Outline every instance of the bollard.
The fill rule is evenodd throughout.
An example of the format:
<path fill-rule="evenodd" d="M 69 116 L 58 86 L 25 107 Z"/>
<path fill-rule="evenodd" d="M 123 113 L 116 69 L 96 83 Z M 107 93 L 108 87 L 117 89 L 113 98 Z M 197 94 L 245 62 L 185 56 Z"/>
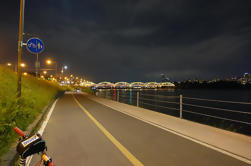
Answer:
<path fill-rule="evenodd" d="M 117 100 L 119 103 L 119 89 L 117 92 Z"/>
<path fill-rule="evenodd" d="M 137 107 L 139 107 L 139 92 L 137 92 Z"/>
<path fill-rule="evenodd" d="M 181 93 L 180 96 L 180 117 L 182 120 L 182 108 L 183 110 L 182 105 L 182 97 L 183 97 Z"/>

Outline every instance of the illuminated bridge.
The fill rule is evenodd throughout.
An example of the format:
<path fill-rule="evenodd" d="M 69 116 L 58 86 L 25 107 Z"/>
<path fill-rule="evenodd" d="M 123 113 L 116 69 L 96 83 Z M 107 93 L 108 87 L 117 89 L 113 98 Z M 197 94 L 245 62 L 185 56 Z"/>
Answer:
<path fill-rule="evenodd" d="M 133 83 L 123 82 L 112 83 L 110 82 L 101 82 L 94 85 L 92 86 L 100 89 L 109 89 L 113 88 L 124 89 L 132 88 L 133 89 L 149 89 L 166 88 L 173 88 L 176 86 L 173 83 L 169 82 L 163 82 L 159 83 L 155 82 L 145 82 L 147 83 L 139 82 L 131 82 Z"/>

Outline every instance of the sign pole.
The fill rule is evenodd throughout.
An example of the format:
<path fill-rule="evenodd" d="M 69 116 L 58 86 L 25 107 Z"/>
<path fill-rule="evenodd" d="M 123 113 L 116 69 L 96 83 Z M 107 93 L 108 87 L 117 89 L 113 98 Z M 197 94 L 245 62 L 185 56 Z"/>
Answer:
<path fill-rule="evenodd" d="M 37 52 L 36 57 L 36 61 L 35 65 L 36 71 L 36 77 L 38 77 L 38 73 L 39 63 L 38 59 L 39 55 Z"/>
<path fill-rule="evenodd" d="M 18 48 L 18 52 L 17 69 L 17 77 L 18 75 L 17 84 L 17 96 L 18 98 L 21 97 L 21 79 L 22 75 L 21 68 L 20 64 L 21 64 L 22 49 L 23 43 L 23 37 L 24 21 L 24 14 L 25 0 L 20 0 L 20 8 L 19 25 L 19 33 Z"/>

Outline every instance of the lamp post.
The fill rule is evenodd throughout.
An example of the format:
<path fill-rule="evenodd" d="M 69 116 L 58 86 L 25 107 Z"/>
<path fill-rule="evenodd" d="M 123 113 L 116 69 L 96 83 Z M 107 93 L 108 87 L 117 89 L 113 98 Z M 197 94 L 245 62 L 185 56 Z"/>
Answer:
<path fill-rule="evenodd" d="M 36 77 L 38 77 L 40 64 L 39 61 L 39 55 L 37 52 L 36 56 L 35 69 Z"/>
<path fill-rule="evenodd" d="M 26 68 L 26 64 L 24 63 L 20 63 L 20 67 L 24 68 L 25 66 Z"/>
<path fill-rule="evenodd" d="M 58 66 L 56 61 L 53 61 L 49 59 L 47 61 L 46 59 L 46 64 L 51 65 L 53 62 L 55 65 L 55 75 L 57 78 L 57 74 Z"/>
<path fill-rule="evenodd" d="M 22 75 L 21 68 L 20 64 L 21 64 L 22 49 L 23 43 L 23 37 L 24 21 L 24 14 L 25 0 L 20 0 L 20 7 L 19 24 L 19 30 L 18 47 L 18 54 L 17 67 L 18 65 L 17 71 L 18 69 L 17 74 L 18 77 L 17 82 L 17 97 L 19 98 L 21 95 L 21 79 Z"/>
<path fill-rule="evenodd" d="M 68 66 L 64 65 L 63 67 L 62 65 L 61 73 L 62 75 L 62 79 L 64 77 L 63 74 L 65 69 L 66 71 L 68 68 Z"/>
<path fill-rule="evenodd" d="M 12 63 L 7 62 L 9 63 L 6 64 L 9 69 L 13 70 L 13 68 L 12 65 L 13 67 Z"/>
<path fill-rule="evenodd" d="M 26 71 L 24 69 L 26 66 L 26 64 L 22 62 L 21 64 L 20 62 L 20 71 L 22 75 L 22 72 Z M 24 75 L 24 74 L 23 73 L 23 75 Z"/>

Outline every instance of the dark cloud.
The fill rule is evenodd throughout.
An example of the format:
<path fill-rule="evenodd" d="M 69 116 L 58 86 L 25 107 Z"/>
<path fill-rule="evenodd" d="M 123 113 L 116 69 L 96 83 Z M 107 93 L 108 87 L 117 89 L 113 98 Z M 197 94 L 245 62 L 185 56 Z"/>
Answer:
<path fill-rule="evenodd" d="M 46 0 L 42 1 L 26 1 L 25 20 L 25 31 L 38 36 L 46 42 L 46 50 L 41 54 L 41 59 L 52 56 L 61 64 L 69 64 L 71 72 L 84 76 L 95 81 L 105 80 L 110 81 L 144 81 L 159 80 L 161 73 L 165 73 L 173 80 L 179 80 L 191 78 L 198 78 L 209 79 L 215 77 L 227 77 L 233 75 L 239 75 L 244 72 L 250 71 L 251 56 L 249 51 L 251 34 L 250 11 L 251 4 L 249 0 L 233 1 L 205 1 L 193 0 L 189 1 L 181 0 L 98 0 L 91 1 L 69 0 L 57 1 L 53 0 Z M 16 52 L 18 13 L 18 1 L 11 0 L 5 2 L 0 8 L 0 44 L 0 51 L 1 63 L 15 59 Z M 35 59 L 28 52 L 24 51 L 24 59 L 31 62 Z"/>

